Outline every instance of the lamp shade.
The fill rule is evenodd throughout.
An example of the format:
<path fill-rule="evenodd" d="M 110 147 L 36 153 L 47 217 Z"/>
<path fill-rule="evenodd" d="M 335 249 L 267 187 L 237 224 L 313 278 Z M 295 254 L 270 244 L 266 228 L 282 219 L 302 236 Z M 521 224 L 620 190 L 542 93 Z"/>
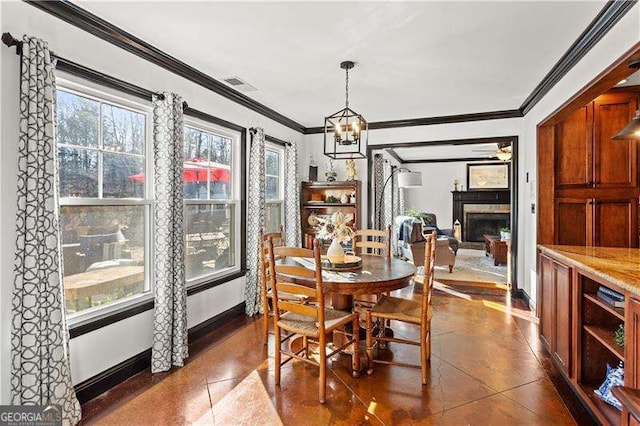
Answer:
<path fill-rule="evenodd" d="M 401 188 L 422 187 L 422 176 L 421 172 L 413 172 L 407 171 L 405 172 L 399 172 L 397 176 L 398 180 L 398 186 Z"/>
<path fill-rule="evenodd" d="M 635 139 L 640 140 L 640 108 L 636 113 L 636 114 L 633 120 L 624 128 L 611 139 L 618 140 L 624 140 Z"/>

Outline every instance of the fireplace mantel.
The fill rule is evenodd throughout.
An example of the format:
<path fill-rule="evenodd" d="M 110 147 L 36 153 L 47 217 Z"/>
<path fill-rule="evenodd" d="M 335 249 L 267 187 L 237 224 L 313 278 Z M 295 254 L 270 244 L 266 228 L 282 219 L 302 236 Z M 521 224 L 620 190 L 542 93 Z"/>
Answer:
<path fill-rule="evenodd" d="M 462 227 L 464 228 L 464 208 L 465 204 L 511 204 L 510 190 L 506 189 L 504 190 L 490 190 L 468 191 L 452 191 L 453 201 L 453 212 L 452 223 L 459 219 Z M 462 229 L 462 235 L 465 235 L 464 229 Z"/>

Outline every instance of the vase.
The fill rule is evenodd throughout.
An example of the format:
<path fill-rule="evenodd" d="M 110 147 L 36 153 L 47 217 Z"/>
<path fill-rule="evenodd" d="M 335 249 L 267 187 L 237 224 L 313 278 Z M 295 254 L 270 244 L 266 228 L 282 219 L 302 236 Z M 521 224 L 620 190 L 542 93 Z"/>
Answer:
<path fill-rule="evenodd" d="M 333 240 L 329 247 L 327 251 L 327 256 L 331 263 L 339 263 L 344 261 L 345 255 L 344 251 L 341 245 L 337 239 L 333 239 Z"/>
<path fill-rule="evenodd" d="M 511 239 L 511 234 L 510 232 L 500 231 L 501 236 L 501 240 L 504 241 L 510 241 Z"/>

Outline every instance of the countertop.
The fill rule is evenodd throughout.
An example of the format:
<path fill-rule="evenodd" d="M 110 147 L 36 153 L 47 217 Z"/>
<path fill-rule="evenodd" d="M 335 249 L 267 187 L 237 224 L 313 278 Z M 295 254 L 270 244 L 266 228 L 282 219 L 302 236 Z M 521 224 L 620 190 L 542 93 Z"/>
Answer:
<path fill-rule="evenodd" d="M 550 245 L 538 245 L 538 249 L 543 253 L 560 261 L 583 270 L 612 283 L 640 297 L 640 248 L 619 248 L 597 247 Z"/>

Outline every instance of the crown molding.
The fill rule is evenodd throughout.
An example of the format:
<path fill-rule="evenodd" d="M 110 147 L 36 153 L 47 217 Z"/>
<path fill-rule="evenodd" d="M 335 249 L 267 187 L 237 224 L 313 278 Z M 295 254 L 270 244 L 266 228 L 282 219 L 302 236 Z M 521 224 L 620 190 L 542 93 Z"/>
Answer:
<path fill-rule="evenodd" d="M 324 127 L 306 127 L 224 84 L 210 76 L 169 55 L 152 45 L 78 6 L 67 0 L 51 1 L 24 0 L 25 2 L 110 43 L 193 82 L 302 134 L 313 134 L 324 133 Z M 442 116 L 372 122 L 368 124 L 370 130 L 456 123 L 524 117 L 591 49 L 623 16 L 637 4 L 638 0 L 609 0 L 598 14 L 525 100 L 518 109 Z"/>
<path fill-rule="evenodd" d="M 80 7 L 68 1 L 43 1 L 25 0 L 25 2 L 114 45 L 212 91 L 234 102 L 301 133 L 305 130 L 304 126 L 268 107 L 231 88 L 212 77 L 165 53 L 154 46 Z"/>

